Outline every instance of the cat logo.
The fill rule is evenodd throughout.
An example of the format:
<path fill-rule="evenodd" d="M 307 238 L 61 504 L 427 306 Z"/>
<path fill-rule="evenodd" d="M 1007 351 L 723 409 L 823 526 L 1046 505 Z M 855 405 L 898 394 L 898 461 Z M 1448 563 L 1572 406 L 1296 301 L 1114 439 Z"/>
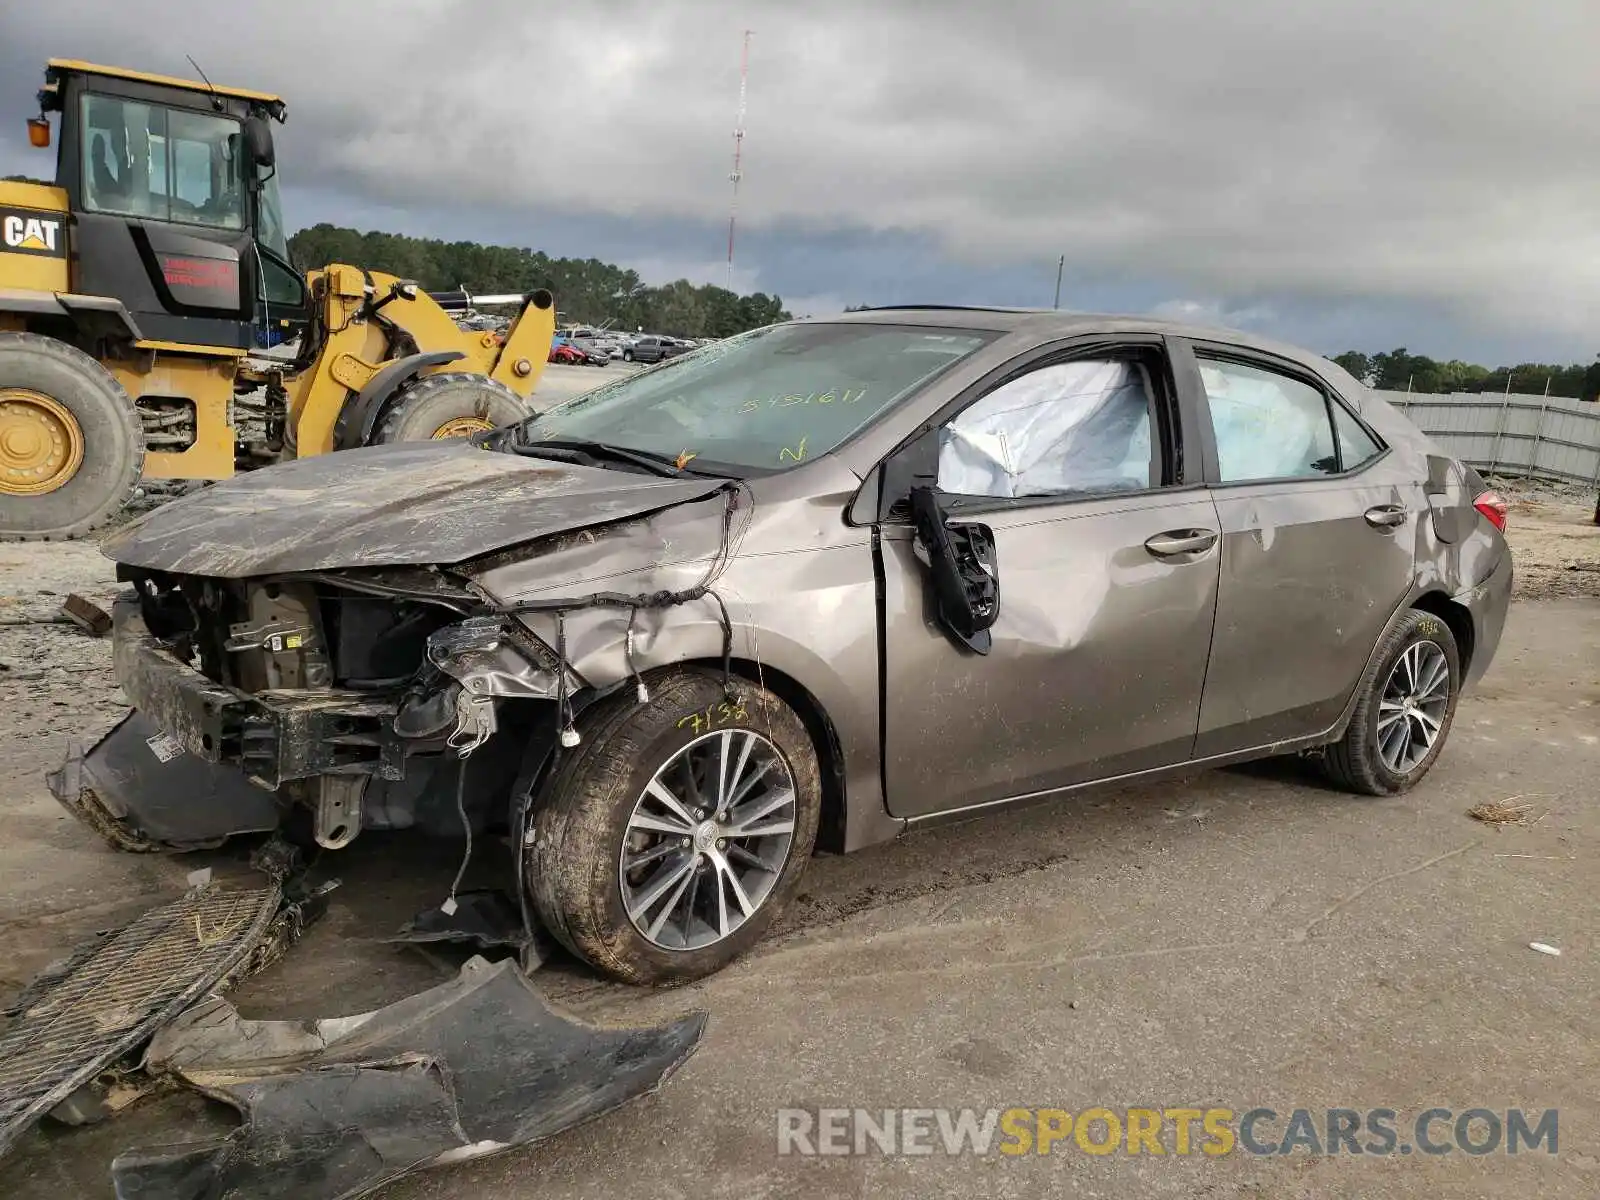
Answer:
<path fill-rule="evenodd" d="M 61 236 L 61 221 L 30 213 L 8 212 L 0 216 L 0 250 L 48 255 L 57 257 L 64 256 L 65 247 Z"/>

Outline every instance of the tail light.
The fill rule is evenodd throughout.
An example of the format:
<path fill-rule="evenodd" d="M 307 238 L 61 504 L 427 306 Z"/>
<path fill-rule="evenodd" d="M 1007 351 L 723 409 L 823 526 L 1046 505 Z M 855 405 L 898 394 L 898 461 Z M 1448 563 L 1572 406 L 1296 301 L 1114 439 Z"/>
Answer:
<path fill-rule="evenodd" d="M 1496 491 L 1488 490 L 1479 495 L 1474 502 L 1474 507 L 1499 530 L 1503 532 L 1506 528 L 1508 509 L 1507 502 Z"/>

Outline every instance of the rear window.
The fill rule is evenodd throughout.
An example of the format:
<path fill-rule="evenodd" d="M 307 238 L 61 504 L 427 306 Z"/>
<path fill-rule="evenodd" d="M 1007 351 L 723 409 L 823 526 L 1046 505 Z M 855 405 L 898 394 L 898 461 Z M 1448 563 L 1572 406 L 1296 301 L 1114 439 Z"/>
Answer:
<path fill-rule="evenodd" d="M 1341 468 L 1345 471 L 1354 470 L 1378 455 L 1382 448 L 1348 410 L 1337 401 L 1331 401 L 1334 426 L 1339 446 Z"/>
<path fill-rule="evenodd" d="M 529 439 L 571 438 L 592 440 L 700 461 L 711 470 L 719 464 L 764 473 L 786 469 L 828 453 L 902 399 L 999 336 L 987 331 L 856 323 L 803 323 L 766 327 L 671 357 L 664 366 L 625 377 L 550 410 L 525 426 Z"/>

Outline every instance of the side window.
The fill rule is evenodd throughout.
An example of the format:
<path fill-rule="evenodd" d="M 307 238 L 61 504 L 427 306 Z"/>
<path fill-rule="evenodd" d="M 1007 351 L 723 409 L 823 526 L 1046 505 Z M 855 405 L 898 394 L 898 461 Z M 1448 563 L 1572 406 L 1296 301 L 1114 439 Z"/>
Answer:
<path fill-rule="evenodd" d="M 1378 455 L 1383 449 L 1366 430 L 1344 406 L 1334 400 L 1331 405 L 1333 413 L 1333 420 L 1339 446 L 1341 466 L 1344 471 L 1354 470 Z"/>
<path fill-rule="evenodd" d="M 233 229 L 244 228 L 244 194 L 238 174 L 240 132 L 237 120 L 151 105 L 95 94 L 83 96 L 82 176 L 85 206 L 92 211 Z"/>
<path fill-rule="evenodd" d="M 1320 389 L 1287 375 L 1251 365 L 1221 360 L 1200 358 L 1199 364 L 1212 420 L 1222 482 L 1304 477 L 1311 478 L 1338 473 L 1339 465 L 1326 397 Z"/>
<path fill-rule="evenodd" d="M 274 257 L 262 253 L 259 260 L 263 275 L 262 280 L 264 299 L 269 309 L 274 306 L 298 307 L 306 303 L 305 285 L 301 276 L 280 264 Z"/>
<path fill-rule="evenodd" d="M 1060 495 L 1079 496 L 1144 490 L 1160 483 L 1159 464 L 1152 455 L 1153 386 L 1148 369 L 1140 362 L 1124 359 L 1084 359 L 1046 366 L 1004 383 L 956 416 L 941 430 L 937 486 L 949 494 L 1006 498 Z"/>

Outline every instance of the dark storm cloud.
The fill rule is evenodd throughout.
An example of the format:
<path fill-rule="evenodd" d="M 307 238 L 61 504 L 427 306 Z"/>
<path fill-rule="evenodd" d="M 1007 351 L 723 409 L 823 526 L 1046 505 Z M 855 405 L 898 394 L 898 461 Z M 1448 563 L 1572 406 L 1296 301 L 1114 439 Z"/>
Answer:
<path fill-rule="evenodd" d="M 1027 295 L 950 297 L 1047 303 L 1055 256 L 1066 253 L 1079 302 L 1104 296 L 1261 326 L 1423 345 L 1406 320 L 1463 354 L 1484 343 L 1587 355 L 1600 291 L 1600 234 L 1592 217 L 1600 182 L 1599 72 L 1600 6 L 1589 0 L 1388 0 L 1239 0 L 1207 4 L 1126 0 L 1002 0 L 982 11 L 948 2 L 592 3 L 560 6 L 501 3 L 101 3 L 64 0 L 0 16 L 0 99 L 19 116 L 50 53 L 186 74 L 189 53 L 215 78 L 284 93 L 292 114 L 281 141 L 287 178 L 360 211 L 402 210 L 436 237 L 481 237 L 489 226 L 537 229 L 546 248 L 611 258 L 637 246 L 634 228 L 670 232 L 647 259 L 716 278 L 742 28 L 754 28 L 746 156 L 740 283 L 820 298 L 889 300 L 917 281 L 968 292 L 1011 286 Z M 4 127 L 0 169 L 12 169 L 18 139 Z M 551 245 L 556 242 L 610 230 L 611 244 Z"/>

